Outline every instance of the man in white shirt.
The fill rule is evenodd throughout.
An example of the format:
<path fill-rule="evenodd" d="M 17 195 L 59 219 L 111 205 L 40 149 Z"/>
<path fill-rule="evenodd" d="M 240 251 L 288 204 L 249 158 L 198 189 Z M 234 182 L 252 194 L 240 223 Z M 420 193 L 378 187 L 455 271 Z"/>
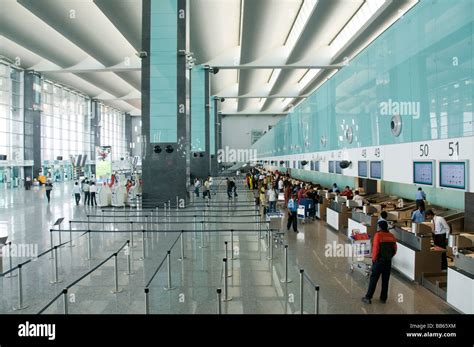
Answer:
<path fill-rule="evenodd" d="M 97 206 L 96 195 L 97 191 L 97 185 L 96 187 L 95 182 L 91 182 L 89 189 L 90 193 L 90 202 L 92 206 Z"/>
<path fill-rule="evenodd" d="M 280 193 L 283 192 L 284 184 L 283 179 L 280 178 L 278 182 L 278 189 Z"/>
<path fill-rule="evenodd" d="M 272 185 L 267 191 L 267 196 L 269 204 L 269 212 L 276 212 L 276 194 L 275 190 Z"/>
<path fill-rule="evenodd" d="M 210 191 L 212 195 L 216 195 L 215 188 L 214 190 L 215 186 L 214 188 L 213 178 L 212 177 L 208 177 L 210 178 L 208 179 Z"/>
<path fill-rule="evenodd" d="M 81 195 L 81 189 L 78 182 L 75 182 L 75 184 L 73 188 L 72 193 L 75 197 L 75 201 L 77 206 L 78 206 L 80 201 Z"/>
<path fill-rule="evenodd" d="M 357 202 L 361 207 L 363 204 L 363 198 L 359 195 L 359 191 L 357 190 L 354 192 L 355 194 L 353 198 L 353 201 Z"/>
<path fill-rule="evenodd" d="M 430 221 L 434 224 L 433 237 L 434 244 L 439 247 L 445 249 L 446 247 L 446 241 L 450 231 L 450 227 L 444 218 L 435 214 L 432 210 L 428 210 L 425 214 L 426 221 Z M 447 259 L 446 252 L 443 252 L 442 257 L 442 268 L 443 270 L 447 269 Z"/>

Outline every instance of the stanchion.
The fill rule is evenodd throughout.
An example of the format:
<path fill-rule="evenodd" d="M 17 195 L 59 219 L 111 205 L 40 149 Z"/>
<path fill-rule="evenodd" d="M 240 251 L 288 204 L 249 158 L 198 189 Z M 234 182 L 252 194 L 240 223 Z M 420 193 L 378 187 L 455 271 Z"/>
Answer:
<path fill-rule="evenodd" d="M 225 258 L 223 259 L 224 265 L 224 297 L 223 301 L 231 301 L 232 299 L 233 298 L 228 295 L 228 265 L 227 258 Z"/>
<path fill-rule="evenodd" d="M 177 195 L 176 197 L 176 211 L 178 211 L 179 202 L 179 198 Z"/>
<path fill-rule="evenodd" d="M 115 281 L 115 289 L 112 291 L 111 292 L 115 294 L 123 291 L 123 289 L 119 289 L 118 286 L 118 253 L 115 253 L 114 256 L 114 263 Z"/>
<path fill-rule="evenodd" d="M 167 253 L 167 269 L 168 275 L 167 273 L 168 281 L 168 286 L 163 289 L 167 290 L 172 290 L 176 288 L 172 287 L 171 270 L 171 263 L 170 256 L 171 250 L 168 250 Z"/>
<path fill-rule="evenodd" d="M 302 314 L 304 313 L 303 306 L 303 289 L 304 273 L 304 269 L 300 269 L 300 312 L 298 313 Z"/>
<path fill-rule="evenodd" d="M 228 256 L 228 242 L 226 241 L 224 242 L 225 246 L 225 259 L 229 259 Z M 227 276 L 228 277 L 232 277 L 232 273 L 228 273 Z"/>
<path fill-rule="evenodd" d="M 91 216 L 87 215 L 87 229 L 90 230 L 90 217 Z"/>
<path fill-rule="evenodd" d="M 9 270 L 13 269 L 12 268 L 12 260 L 11 247 L 12 241 L 8 242 L 8 246 L 9 260 Z M 14 272 L 11 272 L 3 277 L 8 278 L 12 278 L 18 276 L 15 274 L 12 273 Z"/>
<path fill-rule="evenodd" d="M 88 250 L 88 256 L 87 260 L 90 260 L 92 258 L 91 253 L 91 232 L 89 229 L 87 233 Z"/>
<path fill-rule="evenodd" d="M 147 214 L 146 219 L 145 231 L 145 235 L 148 239 L 148 230 L 150 230 L 149 225 L 149 217 Z M 152 210 L 151 213 L 153 213 Z"/>
<path fill-rule="evenodd" d="M 59 224 L 58 229 L 59 245 L 63 244 L 62 243 L 62 234 L 61 227 Z"/>
<path fill-rule="evenodd" d="M 70 248 L 74 247 L 73 243 L 72 234 L 72 224 L 70 220 L 69 222 L 69 246 Z"/>
<path fill-rule="evenodd" d="M 205 242 L 204 238 L 205 240 L 204 227 L 204 221 L 201 221 L 201 245 L 198 247 L 202 249 L 204 248 L 208 248 L 207 247 L 205 243 Z"/>
<path fill-rule="evenodd" d="M 168 200 L 168 217 L 171 217 L 171 207 L 170 200 Z"/>
<path fill-rule="evenodd" d="M 194 238 L 196 238 L 196 217 L 194 214 L 193 219 L 193 224 Z"/>
<path fill-rule="evenodd" d="M 166 203 L 162 204 L 164 205 L 163 209 L 164 208 L 163 216 L 165 220 L 167 215 L 166 208 L 167 207 Z"/>
<path fill-rule="evenodd" d="M 146 257 L 146 243 L 145 230 L 142 230 L 142 256 L 138 259 L 140 260 L 144 260 Z"/>
<path fill-rule="evenodd" d="M 180 261 L 184 261 L 185 257 L 184 250 L 184 233 L 185 235 L 184 231 L 181 231 L 180 240 L 181 251 L 181 255 L 180 258 L 177 259 Z"/>
<path fill-rule="evenodd" d="M 130 239 L 131 241 L 130 246 L 131 248 L 135 248 L 134 241 L 134 230 L 133 221 L 130 221 Z"/>
<path fill-rule="evenodd" d="M 288 278 L 288 245 L 285 245 L 284 247 L 285 265 L 285 278 L 281 280 L 281 283 L 291 283 L 292 281 L 292 280 Z"/>
<path fill-rule="evenodd" d="M 53 249 L 54 247 L 53 233 L 53 229 L 50 229 L 50 249 Z M 49 259 L 53 259 L 53 256 L 52 251 Z"/>
<path fill-rule="evenodd" d="M 49 283 L 54 284 L 60 283 L 63 282 L 58 279 L 58 255 L 57 250 L 58 246 L 56 245 L 54 248 L 54 279 Z"/>
<path fill-rule="evenodd" d="M 222 313 L 221 306 L 221 290 L 219 287 L 217 290 L 217 314 L 221 314 Z"/>
<path fill-rule="evenodd" d="M 63 294 L 63 300 L 64 310 L 64 314 L 68 314 L 68 298 L 67 296 L 68 290 L 66 287 L 65 290 L 64 288 L 62 292 Z"/>
<path fill-rule="evenodd" d="M 27 308 L 28 306 L 23 304 L 23 292 L 22 273 L 22 266 L 20 263 L 18 266 L 18 306 L 13 308 L 13 310 L 22 310 Z"/>
<path fill-rule="evenodd" d="M 231 230 L 231 258 L 229 259 L 233 260 L 237 259 L 234 255 L 234 232 L 233 234 L 234 230 L 232 228 Z"/>
<path fill-rule="evenodd" d="M 319 285 L 316 285 L 315 288 L 315 313 L 318 314 L 319 314 L 319 292 L 320 288 Z"/>
<path fill-rule="evenodd" d="M 272 237 L 272 233 L 270 229 L 267 232 L 267 241 L 268 247 L 267 252 L 268 250 L 268 256 L 265 258 L 268 260 L 272 260 L 273 256 L 273 250 Z"/>
<path fill-rule="evenodd" d="M 130 276 L 131 275 L 135 273 L 136 272 L 132 272 L 131 265 L 131 255 L 130 246 L 130 242 L 131 241 L 127 240 L 126 253 L 125 251 L 127 258 L 127 271 L 125 274 Z"/>
<path fill-rule="evenodd" d="M 144 290 L 145 296 L 145 314 L 149 314 L 149 288 L 145 288 Z"/>

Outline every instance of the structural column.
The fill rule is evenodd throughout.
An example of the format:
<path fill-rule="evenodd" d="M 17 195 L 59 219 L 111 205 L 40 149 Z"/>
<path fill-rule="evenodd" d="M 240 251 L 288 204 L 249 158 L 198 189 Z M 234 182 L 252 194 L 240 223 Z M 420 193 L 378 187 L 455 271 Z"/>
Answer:
<path fill-rule="evenodd" d="M 33 177 L 37 177 L 42 166 L 41 145 L 41 92 L 42 88 L 41 75 L 34 71 L 25 71 L 24 76 L 24 128 L 25 126 L 24 141 L 25 149 L 24 156 L 24 160 L 33 160 Z M 28 175 L 25 171 L 25 177 Z"/>
<path fill-rule="evenodd" d="M 142 56 L 142 122 L 143 156 L 142 165 L 144 185 L 143 190 L 143 201 L 155 204 L 176 200 L 176 196 L 183 200 L 186 196 L 189 173 L 190 137 L 188 75 L 186 61 L 188 40 L 187 35 L 187 7 L 186 0 L 175 0 L 163 1 L 143 0 Z"/>

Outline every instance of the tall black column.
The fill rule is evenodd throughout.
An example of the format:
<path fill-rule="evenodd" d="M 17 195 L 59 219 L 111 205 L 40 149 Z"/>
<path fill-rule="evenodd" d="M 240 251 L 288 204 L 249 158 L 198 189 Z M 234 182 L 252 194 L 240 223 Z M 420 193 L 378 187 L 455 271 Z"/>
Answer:
<path fill-rule="evenodd" d="M 42 166 L 41 145 L 41 89 L 42 91 L 41 76 L 39 73 L 32 71 L 25 71 L 24 76 L 24 140 L 24 160 L 33 160 L 33 177 L 37 177 Z"/>
<path fill-rule="evenodd" d="M 142 165 L 144 185 L 143 190 L 143 202 L 155 205 L 160 205 L 169 200 L 174 204 L 177 198 L 186 200 L 189 171 L 189 122 L 188 73 L 186 66 L 186 59 L 187 43 L 186 36 L 188 12 L 186 6 L 186 0 L 179 0 L 163 2 L 151 0 L 143 0 L 142 33 L 142 48 L 148 55 L 142 59 L 142 122 L 143 156 Z M 176 51 L 171 51 L 169 42 L 177 37 L 177 41 Z M 176 67 L 176 73 L 174 78 L 173 71 L 163 69 L 163 64 Z M 175 26 L 177 31 L 177 35 L 171 32 Z M 169 22 L 163 18 L 173 18 Z M 176 83 L 169 80 L 176 78 Z M 169 104 L 175 100 L 176 104 Z M 167 72 L 171 73 L 165 76 Z"/>
<path fill-rule="evenodd" d="M 217 161 L 218 153 L 218 147 L 217 134 L 218 128 L 217 124 L 218 110 L 218 100 L 216 96 L 209 101 L 213 103 L 214 121 L 214 123 L 210 125 L 214 128 L 213 134 L 214 136 L 214 151 L 215 155 L 211 157 L 210 161 L 211 171 L 211 175 L 215 176 L 218 172 L 217 169 L 218 165 Z"/>
<path fill-rule="evenodd" d="M 129 113 L 125 113 L 125 137 L 126 141 L 127 151 L 130 158 L 132 155 L 132 150 L 131 146 L 132 140 L 132 121 L 131 117 L 132 117 Z"/>
<path fill-rule="evenodd" d="M 96 149 L 99 145 L 100 147 L 101 129 L 100 124 L 101 119 L 100 110 L 100 105 L 98 101 L 96 100 L 91 100 L 91 118 L 92 144 L 92 154 L 91 161 L 95 161 L 96 159 Z"/>

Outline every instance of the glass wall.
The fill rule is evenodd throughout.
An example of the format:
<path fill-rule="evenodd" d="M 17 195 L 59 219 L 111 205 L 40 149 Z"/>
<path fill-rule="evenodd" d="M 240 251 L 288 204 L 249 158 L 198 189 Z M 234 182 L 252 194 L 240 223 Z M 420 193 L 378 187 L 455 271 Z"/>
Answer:
<path fill-rule="evenodd" d="M 305 153 L 451 138 L 474 135 L 473 116 L 474 74 L 473 64 L 474 2 L 470 0 L 426 0 L 420 2 L 379 37 L 348 64 L 339 71 L 255 144 L 259 157 Z M 400 133 L 393 132 L 395 123 L 400 123 Z"/>
<path fill-rule="evenodd" d="M 151 28 L 150 49 L 151 53 L 150 58 L 150 143 L 167 142 L 177 142 L 177 96 L 176 92 L 177 88 L 177 43 L 178 39 L 176 18 L 177 14 L 177 0 L 170 0 L 166 1 L 151 1 Z"/>
<path fill-rule="evenodd" d="M 196 152 L 206 151 L 205 130 L 205 106 L 206 102 L 205 97 L 205 79 L 206 73 L 203 66 L 196 66 L 192 69 L 191 88 L 191 151 Z"/>
<path fill-rule="evenodd" d="M 100 123 L 101 127 L 100 134 L 100 142 L 101 146 L 112 146 L 112 160 L 119 160 L 123 157 L 125 157 L 128 152 L 125 133 L 125 114 L 111 107 L 101 104 L 100 107 Z"/>
<path fill-rule="evenodd" d="M 23 122 L 24 118 L 23 107 L 23 73 L 19 70 L 0 63 L 0 155 L 7 155 L 7 160 L 23 161 L 24 157 L 24 129 Z"/>
<path fill-rule="evenodd" d="M 80 154 L 85 155 L 90 159 L 92 147 L 92 133 L 90 115 L 90 99 L 73 91 L 69 90 L 64 87 L 49 81 L 44 80 L 42 86 L 42 96 L 41 131 L 42 160 L 55 160 L 59 157 L 63 157 L 63 160 L 69 160 L 70 155 L 76 156 Z"/>

